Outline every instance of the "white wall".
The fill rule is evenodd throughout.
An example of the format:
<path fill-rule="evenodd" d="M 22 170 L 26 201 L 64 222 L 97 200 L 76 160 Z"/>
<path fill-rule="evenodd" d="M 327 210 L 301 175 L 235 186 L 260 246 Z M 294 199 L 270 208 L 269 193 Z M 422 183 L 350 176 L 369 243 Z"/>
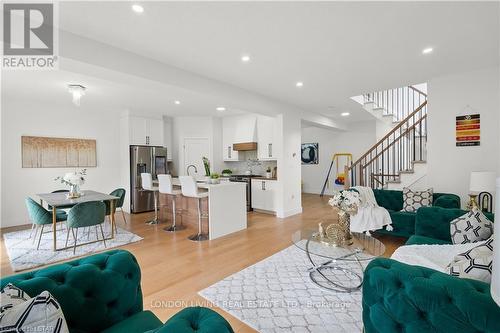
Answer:
<path fill-rule="evenodd" d="M 283 218 L 293 215 L 298 214 L 302 212 L 301 195 L 301 163 L 300 154 L 301 132 L 301 119 L 299 115 L 292 113 L 287 114 L 282 114 L 277 116 L 278 126 L 279 131 L 275 149 L 278 153 L 277 160 L 278 185 L 277 216 Z"/>
<path fill-rule="evenodd" d="M 119 117 L 116 112 L 105 110 L 87 109 L 35 102 L 12 101 L 7 102 L 3 98 L 1 131 L 2 141 L 2 164 L 1 168 L 2 196 L 1 227 L 20 225 L 30 223 L 24 201 L 27 196 L 35 197 L 35 193 L 44 193 L 65 187 L 52 179 L 67 172 L 76 170 L 73 168 L 21 168 L 21 136 L 25 135 L 97 139 L 97 168 L 88 168 L 86 182 L 81 189 L 90 189 L 108 193 L 116 188 L 121 187 L 119 166 L 120 160 L 118 147 L 119 129 Z"/>
<path fill-rule="evenodd" d="M 467 199 L 470 171 L 499 171 L 500 146 L 499 139 L 500 122 L 499 83 L 499 69 L 496 67 L 483 70 L 452 75 L 433 79 L 429 81 L 428 88 L 428 184 L 433 187 L 434 191 L 455 193 L 461 196 L 463 205 Z M 480 146 L 472 147 L 455 147 L 455 116 L 473 113 L 479 113 L 481 117 L 481 141 Z"/>
<path fill-rule="evenodd" d="M 302 165 L 301 170 L 302 170 L 303 192 L 320 194 L 334 153 L 349 153 L 353 154 L 354 161 L 369 149 L 376 141 L 376 128 L 375 121 L 351 123 L 349 130 L 344 132 L 315 127 L 306 127 L 302 129 L 302 143 L 319 143 L 319 164 L 315 165 Z M 331 195 L 334 189 L 341 189 L 343 186 L 334 186 L 333 182 L 336 176 L 335 164 L 330 175 L 329 188 L 324 192 Z M 343 166 L 339 163 L 339 172 L 343 172 Z"/>
<path fill-rule="evenodd" d="M 184 167 L 184 152 L 183 148 L 185 138 L 208 138 L 210 152 L 208 153 L 208 157 L 211 163 L 211 170 L 218 170 L 223 168 L 222 157 L 222 133 L 220 119 L 215 117 L 173 117 L 173 130 L 172 147 L 173 168 L 172 173 L 175 175 L 183 175 L 187 172 Z"/>

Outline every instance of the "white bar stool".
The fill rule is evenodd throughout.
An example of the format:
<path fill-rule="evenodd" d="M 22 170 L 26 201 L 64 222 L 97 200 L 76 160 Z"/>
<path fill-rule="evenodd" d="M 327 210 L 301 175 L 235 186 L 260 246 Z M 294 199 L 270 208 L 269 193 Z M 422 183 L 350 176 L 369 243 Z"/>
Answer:
<path fill-rule="evenodd" d="M 182 224 L 178 226 L 176 223 L 176 216 L 178 213 L 182 214 L 183 209 L 176 209 L 176 199 L 182 194 L 182 190 L 174 190 L 173 188 L 172 179 L 171 175 L 161 174 L 156 177 L 158 177 L 159 187 L 159 193 L 164 194 L 168 194 L 166 195 L 172 196 L 172 208 L 173 222 L 170 227 L 165 227 L 163 230 L 170 232 L 174 232 L 176 231 L 186 229 Z"/>
<path fill-rule="evenodd" d="M 159 223 L 158 216 L 158 212 L 157 197 L 158 187 L 154 187 L 153 184 L 152 179 L 152 175 L 149 173 L 141 173 L 141 175 L 142 189 L 148 191 L 152 191 L 154 195 L 154 206 L 155 216 L 153 220 L 145 222 L 148 224 L 157 224 Z"/>
<path fill-rule="evenodd" d="M 190 236 L 187 238 L 193 241 L 203 241 L 208 239 L 208 233 L 202 233 L 202 218 L 208 218 L 208 213 L 202 214 L 201 205 L 201 199 L 208 198 L 208 192 L 199 192 L 198 186 L 195 179 L 191 176 L 179 176 L 181 187 L 182 195 L 186 197 L 195 198 L 197 199 L 198 217 L 198 233 Z"/>

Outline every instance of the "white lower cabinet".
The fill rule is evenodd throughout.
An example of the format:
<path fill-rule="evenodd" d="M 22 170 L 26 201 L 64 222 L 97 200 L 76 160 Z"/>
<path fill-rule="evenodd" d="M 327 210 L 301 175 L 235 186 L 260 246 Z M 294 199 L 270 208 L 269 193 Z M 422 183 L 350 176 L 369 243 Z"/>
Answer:
<path fill-rule="evenodd" d="M 252 199 L 252 208 L 255 209 L 263 210 L 272 212 L 276 212 L 277 180 L 252 179 L 251 183 Z"/>

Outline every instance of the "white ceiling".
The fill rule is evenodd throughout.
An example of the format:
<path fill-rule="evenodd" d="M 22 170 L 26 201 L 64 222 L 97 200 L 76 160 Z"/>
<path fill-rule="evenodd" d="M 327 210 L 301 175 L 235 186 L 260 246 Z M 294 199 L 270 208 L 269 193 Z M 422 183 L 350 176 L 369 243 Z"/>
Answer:
<path fill-rule="evenodd" d="M 130 2 L 71 2 L 60 2 L 60 25 L 62 29 L 192 72 L 248 90 L 301 108 L 344 120 L 338 114 L 349 109 L 352 121 L 367 119 L 367 115 L 348 97 L 362 93 L 426 81 L 436 76 L 499 64 L 499 2 L 493 2 L 268 2 L 142 2 L 145 12 L 139 15 L 132 11 Z M 171 108 L 173 99 L 181 99 L 176 88 L 141 91 L 141 85 L 133 86 L 108 86 L 103 100 L 107 97 L 124 107 L 142 107 L 146 102 L 149 108 L 177 112 Z M 183 111 L 195 113 L 213 112 L 213 106 L 221 101 L 216 97 L 183 91 L 182 99 L 183 105 L 192 104 Z M 23 84 L 33 85 L 33 89 L 41 89 L 41 83 L 29 82 L 37 78 L 25 77 L 7 74 L 3 87 L 11 91 L 23 88 Z M 242 54 L 250 54 L 250 63 L 242 65 L 240 58 Z M 431 45 L 435 51 L 429 55 L 422 55 L 421 50 Z M 295 88 L 295 81 L 304 81 L 304 88 Z M 61 78 L 54 74 L 47 74 L 55 80 Z M 92 99 L 91 89 L 85 99 Z"/>

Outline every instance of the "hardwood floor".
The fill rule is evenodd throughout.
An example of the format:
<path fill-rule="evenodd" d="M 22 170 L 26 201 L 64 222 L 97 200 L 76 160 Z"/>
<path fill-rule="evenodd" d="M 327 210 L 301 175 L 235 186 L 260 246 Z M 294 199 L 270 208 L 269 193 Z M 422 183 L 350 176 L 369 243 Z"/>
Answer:
<path fill-rule="evenodd" d="M 120 215 L 116 215 L 119 225 L 143 237 L 143 241 L 121 247 L 135 254 L 140 264 L 142 273 L 142 286 L 144 297 L 144 308 L 152 310 L 158 317 L 164 321 L 184 307 L 194 305 L 211 306 L 197 292 L 232 274 L 241 270 L 291 245 L 291 234 L 302 228 L 316 228 L 319 221 L 329 214 L 333 214 L 332 209 L 327 203 L 328 197 L 321 198 L 317 195 L 305 194 L 303 198 L 303 213 L 283 220 L 270 215 L 252 212 L 248 216 L 248 229 L 215 240 L 198 243 L 187 240 L 188 236 L 196 231 L 192 228 L 173 234 L 161 230 L 167 225 L 166 221 L 156 227 L 143 223 L 152 217 L 152 213 L 127 215 L 128 222 L 125 226 Z M 214 308 L 229 321 L 236 332 L 256 332 L 249 327 L 220 309 Z M 383 236 L 382 240 L 386 247 L 385 256 L 390 256 L 396 248 L 404 243 L 403 239 Z M 5 249 L 2 236 L 1 245 L 1 276 L 13 274 Z M 27 227 L 6 228 L 0 232 L 3 233 Z"/>

